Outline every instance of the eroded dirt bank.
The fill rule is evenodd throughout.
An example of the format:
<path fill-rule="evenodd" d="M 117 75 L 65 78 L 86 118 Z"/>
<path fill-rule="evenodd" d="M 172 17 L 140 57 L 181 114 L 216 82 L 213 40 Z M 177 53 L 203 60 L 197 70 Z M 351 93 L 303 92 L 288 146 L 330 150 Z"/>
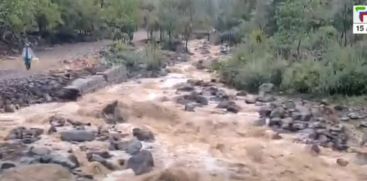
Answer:
<path fill-rule="evenodd" d="M 13 136 L 9 138 L 9 131 L 16 127 L 23 126 L 29 128 L 41 128 L 45 132 L 41 134 L 30 134 L 37 139 L 26 140 L 28 147 L 43 148 L 42 152 L 29 150 L 20 146 L 15 148 L 5 144 L 0 146 L 3 162 L 7 158 L 19 165 L 19 159 L 30 158 L 49 152 L 61 155 L 57 158 L 53 157 L 49 161 L 63 166 L 74 172 L 73 177 L 62 171 L 57 172 L 65 178 L 77 177 L 81 180 L 103 180 L 107 181 L 140 180 L 219 181 L 255 180 L 268 181 L 302 181 L 340 181 L 358 181 L 367 180 L 366 166 L 355 164 L 355 153 L 333 151 L 327 148 L 322 148 L 318 151 L 303 144 L 295 142 L 292 134 L 282 134 L 280 138 L 270 129 L 253 125 L 259 119 L 258 112 L 259 107 L 254 104 L 246 104 L 243 96 L 238 96 L 233 99 L 240 108 L 236 114 L 216 107 L 220 101 L 215 96 L 212 100 L 208 95 L 207 101 L 199 101 L 202 105 L 194 108 L 193 112 L 189 104 L 185 106 L 177 103 L 180 96 L 186 95 L 185 91 L 177 91 L 177 85 L 192 80 L 202 80 L 226 91 L 227 96 L 236 95 L 236 91 L 226 88 L 222 85 L 213 81 L 215 77 L 206 71 L 197 69 L 195 65 L 199 60 L 214 59 L 220 56 L 220 47 L 209 45 L 209 54 L 203 54 L 200 49 L 204 42 L 196 40 L 190 43 L 190 50 L 193 54 L 190 61 L 178 64 L 170 68 L 171 72 L 167 76 L 159 78 L 141 79 L 109 87 L 83 97 L 78 102 L 41 104 L 22 109 L 14 113 L 8 114 L 0 114 L 0 139 L 8 138 L 10 142 L 25 141 L 24 137 Z M 118 135 L 121 140 L 132 140 L 134 127 L 150 131 L 154 134 L 139 138 L 138 134 L 133 134 L 143 143 L 140 147 L 151 152 L 154 159 L 154 165 L 153 170 L 144 175 L 137 176 L 130 170 L 125 170 L 132 154 L 127 154 L 127 149 L 110 149 L 114 142 L 110 140 L 113 134 Z M 86 135 L 93 132 L 94 136 L 82 136 L 83 142 L 70 141 L 65 136 L 65 131 L 85 130 Z M 118 116 L 114 109 L 112 116 L 112 121 L 118 121 L 116 125 L 107 124 L 110 119 L 102 110 L 114 101 L 118 101 L 117 108 Z M 16 177 L 21 178 L 26 172 L 13 172 L 9 170 L 0 175 L 1 180 L 9 179 Z M 95 152 L 107 152 L 112 156 L 107 159 L 108 163 L 86 155 L 102 155 Z M 64 121 L 58 121 L 52 116 L 71 120 L 62 125 L 52 125 Z M 39 177 L 50 178 L 50 173 L 39 171 Z M 348 164 L 337 164 L 339 158 Z M 24 156 L 23 152 L 27 152 L 28 156 Z M 147 163 L 146 169 L 152 164 Z M 77 158 L 78 164 L 74 164 Z M 107 135 L 107 139 L 102 138 Z"/>

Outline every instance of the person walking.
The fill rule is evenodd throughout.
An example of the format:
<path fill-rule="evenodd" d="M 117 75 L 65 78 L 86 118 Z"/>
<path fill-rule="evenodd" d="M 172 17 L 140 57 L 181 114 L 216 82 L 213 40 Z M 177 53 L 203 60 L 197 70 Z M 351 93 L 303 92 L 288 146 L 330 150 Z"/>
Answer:
<path fill-rule="evenodd" d="M 30 43 L 26 43 L 24 49 L 23 47 L 23 51 L 22 56 L 27 70 L 30 70 L 33 57 L 35 57 L 33 51 L 30 46 Z"/>

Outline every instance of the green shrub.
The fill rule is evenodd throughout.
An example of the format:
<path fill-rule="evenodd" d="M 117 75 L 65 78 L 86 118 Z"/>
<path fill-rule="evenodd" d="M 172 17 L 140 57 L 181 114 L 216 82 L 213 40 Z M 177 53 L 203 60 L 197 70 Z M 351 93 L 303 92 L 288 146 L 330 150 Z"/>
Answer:
<path fill-rule="evenodd" d="M 292 64 L 291 66 L 287 68 L 283 76 L 282 88 L 293 92 L 308 93 L 315 92 L 319 85 L 320 75 L 321 68 L 322 68 L 320 63 L 310 60 L 304 60 L 300 62 Z"/>
<path fill-rule="evenodd" d="M 263 83 L 272 83 L 278 86 L 282 81 L 282 73 L 286 65 L 285 61 L 281 60 L 274 59 L 271 57 L 264 56 L 264 57 L 258 59 L 252 60 L 245 62 L 236 61 L 232 59 L 226 63 L 222 64 L 219 69 L 223 80 L 233 86 L 239 89 L 243 89 L 252 92 L 258 91 L 258 87 Z"/>

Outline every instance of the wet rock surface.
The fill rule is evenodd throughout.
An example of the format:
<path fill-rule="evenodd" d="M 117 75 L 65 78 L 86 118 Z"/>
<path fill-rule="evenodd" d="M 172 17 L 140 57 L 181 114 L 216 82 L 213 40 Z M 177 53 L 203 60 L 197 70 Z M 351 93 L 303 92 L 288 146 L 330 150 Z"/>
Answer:
<path fill-rule="evenodd" d="M 77 78 L 91 73 L 84 71 L 79 71 L 77 72 L 66 72 L 43 74 L 38 74 L 25 77 L 17 77 L 4 79 L 0 79 L 0 112 L 13 112 L 18 109 L 22 107 L 28 106 L 32 104 L 49 102 L 56 101 L 60 101 L 64 98 L 60 96 L 60 90 L 72 81 Z"/>
<path fill-rule="evenodd" d="M 95 138 L 95 133 L 92 131 L 83 130 L 79 130 L 75 129 L 76 130 L 73 130 L 61 132 L 61 140 L 65 141 L 78 142 L 93 141 Z"/>
<path fill-rule="evenodd" d="M 154 162 L 153 158 L 152 153 L 146 150 L 142 150 L 137 154 L 132 156 L 127 162 L 127 168 L 131 168 L 137 176 L 151 171 L 154 166 Z"/>

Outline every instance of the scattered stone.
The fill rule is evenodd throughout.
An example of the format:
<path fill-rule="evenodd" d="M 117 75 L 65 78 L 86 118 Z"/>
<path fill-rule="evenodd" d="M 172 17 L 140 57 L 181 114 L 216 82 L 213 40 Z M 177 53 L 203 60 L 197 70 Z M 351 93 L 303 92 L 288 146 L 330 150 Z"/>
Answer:
<path fill-rule="evenodd" d="M 261 118 L 262 117 L 269 117 L 272 111 L 270 107 L 266 106 L 264 106 L 260 108 L 258 112 Z"/>
<path fill-rule="evenodd" d="M 276 132 L 277 133 L 272 134 L 271 139 L 275 140 L 279 140 L 282 139 L 282 135 L 281 137 L 280 133 Z"/>
<path fill-rule="evenodd" d="M 251 96 L 252 97 L 246 97 L 245 102 L 247 104 L 255 104 L 256 102 L 256 98 Z"/>
<path fill-rule="evenodd" d="M 42 156 L 47 155 L 51 153 L 51 150 L 45 147 L 31 147 L 28 152 L 28 155 L 31 156 Z"/>
<path fill-rule="evenodd" d="M 181 91 L 190 92 L 195 90 L 194 86 L 192 84 L 188 83 L 183 83 L 177 86 L 177 90 Z"/>
<path fill-rule="evenodd" d="M 301 130 L 306 129 L 308 125 L 306 125 L 308 124 L 303 122 L 297 121 L 292 123 L 291 131 L 297 131 Z"/>
<path fill-rule="evenodd" d="M 285 118 L 281 120 L 281 125 L 282 129 L 289 130 L 291 129 L 293 123 L 293 119 L 289 117 Z"/>
<path fill-rule="evenodd" d="M 321 152 L 321 150 L 318 145 L 314 144 L 308 146 L 309 148 L 310 153 L 315 156 L 319 155 Z"/>
<path fill-rule="evenodd" d="M 154 141 L 155 139 L 153 134 L 150 130 L 138 128 L 135 128 L 131 131 L 133 132 L 133 136 L 135 136 L 138 140 L 143 141 Z"/>
<path fill-rule="evenodd" d="M 39 140 L 41 135 L 43 134 L 43 129 L 36 128 L 32 128 L 28 129 L 24 127 L 20 127 L 12 129 L 8 135 L 7 134 L 6 140 L 20 140 L 25 144 L 29 144 Z"/>
<path fill-rule="evenodd" d="M 301 116 L 300 120 L 302 121 L 306 121 L 306 122 L 311 120 L 312 116 L 312 114 L 310 110 L 308 108 L 304 107 L 298 107 L 297 109 L 301 115 Z"/>
<path fill-rule="evenodd" d="M 0 159 L 3 160 L 16 160 L 21 158 L 24 154 L 24 150 L 28 149 L 27 148 L 26 145 L 23 144 L 18 142 L 16 143 L 8 143 L 4 142 L 6 143 L 0 143 Z"/>
<path fill-rule="evenodd" d="M 217 106 L 217 108 L 219 108 L 226 109 L 228 112 L 237 113 L 239 112 L 241 108 L 234 102 L 232 101 L 224 100 L 220 102 Z"/>
<path fill-rule="evenodd" d="M 66 121 L 65 118 L 57 116 L 52 116 L 49 121 L 50 125 L 53 127 L 61 127 L 65 126 Z"/>
<path fill-rule="evenodd" d="M 180 104 L 185 105 L 188 103 L 193 102 L 198 103 L 200 105 L 204 105 L 202 106 L 208 105 L 208 101 L 205 97 L 200 95 L 199 93 L 193 92 L 192 93 L 188 95 L 184 95 L 177 98 L 176 102 Z"/>
<path fill-rule="evenodd" d="M 319 102 L 323 105 L 329 105 L 329 101 L 327 99 L 323 99 Z"/>
<path fill-rule="evenodd" d="M 339 157 L 336 161 L 336 162 L 339 166 L 346 167 L 349 163 L 347 160 L 340 158 Z"/>
<path fill-rule="evenodd" d="M 350 120 L 350 118 L 345 116 L 344 116 L 340 118 L 341 121 L 346 122 Z"/>
<path fill-rule="evenodd" d="M 287 101 L 283 103 L 284 108 L 288 110 L 295 109 L 296 107 L 296 106 L 295 102 L 291 101 Z"/>
<path fill-rule="evenodd" d="M 281 127 L 282 122 L 281 118 L 277 117 L 273 117 L 275 118 L 270 118 L 269 123 L 268 121 L 268 126 L 271 127 L 276 126 L 277 127 Z"/>
<path fill-rule="evenodd" d="M 118 101 L 114 101 L 113 103 L 106 105 L 104 109 L 102 110 L 102 114 L 105 120 L 108 124 L 113 124 L 126 122 L 126 121 L 123 116 L 121 111 L 118 107 Z"/>
<path fill-rule="evenodd" d="M 262 117 L 258 119 L 254 124 L 256 126 L 263 126 L 267 124 L 267 119 L 270 119 L 268 118 Z"/>
<path fill-rule="evenodd" d="M 113 148 L 117 150 L 122 150 L 129 154 L 133 155 L 138 153 L 142 148 L 143 147 L 142 143 L 139 140 L 135 139 L 131 139 L 133 140 L 122 142 L 114 142 L 116 143 L 111 142 Z"/>
<path fill-rule="evenodd" d="M 259 89 L 259 94 L 262 98 L 265 94 L 271 93 L 274 87 L 274 84 L 270 83 L 265 83 L 261 85 L 260 85 L 258 89 Z"/>
<path fill-rule="evenodd" d="M 367 121 L 361 121 L 359 125 L 359 127 L 366 128 L 367 128 Z"/>
<path fill-rule="evenodd" d="M 348 117 L 353 120 L 360 119 L 361 117 L 358 113 L 354 112 L 352 112 L 348 114 Z"/>
<path fill-rule="evenodd" d="M 245 91 L 241 91 L 237 92 L 236 96 L 243 96 L 243 97 L 248 95 L 249 94 Z"/>
<path fill-rule="evenodd" d="M 127 164 L 127 168 L 129 168 L 133 170 L 136 175 L 141 175 L 149 172 L 153 169 L 154 165 L 154 161 L 151 152 L 150 152 L 146 150 L 142 150 L 137 154 L 128 159 Z"/>
<path fill-rule="evenodd" d="M 16 109 L 15 105 L 11 104 L 6 104 L 4 108 L 4 111 L 7 113 L 12 113 L 16 111 Z"/>
<path fill-rule="evenodd" d="M 345 106 L 340 105 L 336 105 L 335 107 L 334 105 L 334 109 L 337 111 L 343 111 L 347 109 Z"/>
<path fill-rule="evenodd" d="M 185 103 L 185 107 L 184 110 L 188 112 L 195 112 L 195 110 L 196 104 L 194 103 L 187 103 L 186 105 Z"/>
<path fill-rule="evenodd" d="M 77 128 L 78 127 L 91 126 L 91 124 L 89 123 L 84 123 L 82 122 L 69 119 L 65 120 L 71 125 L 72 125 L 72 126 Z"/>
<path fill-rule="evenodd" d="M 74 161 L 76 160 L 70 157 L 66 157 L 60 154 L 55 153 L 51 153 L 51 154 L 46 155 L 42 157 L 41 158 L 41 163 L 45 163 L 50 164 L 48 163 L 56 164 L 60 165 L 71 170 L 72 169 L 77 168 L 79 165 L 79 163 Z"/>
<path fill-rule="evenodd" d="M 95 135 L 94 132 L 85 130 L 73 130 L 69 131 L 61 132 L 61 140 L 66 141 L 82 142 L 89 141 L 93 141 L 95 139 Z"/>
<path fill-rule="evenodd" d="M 275 97 L 268 95 L 264 96 L 260 96 L 256 98 L 257 101 L 263 103 L 267 103 L 272 102 L 276 100 Z"/>
<path fill-rule="evenodd" d="M 52 126 L 50 126 L 49 130 L 48 128 L 47 134 L 49 134 L 49 135 L 57 132 L 57 131 L 56 127 Z"/>
<path fill-rule="evenodd" d="M 108 169 L 111 170 L 116 170 L 116 166 L 109 162 L 99 155 L 95 154 L 91 153 L 93 154 L 87 154 L 87 157 L 88 161 L 93 162 L 98 162 L 100 163 Z"/>
<path fill-rule="evenodd" d="M 0 171 L 16 167 L 18 165 L 16 163 L 7 161 L 5 162 L 0 162 Z"/>
<path fill-rule="evenodd" d="M 270 118 L 274 118 L 276 117 L 280 118 L 284 118 L 285 114 L 285 110 L 281 107 L 279 107 L 275 108 L 275 109 L 271 111 L 270 116 Z"/>

